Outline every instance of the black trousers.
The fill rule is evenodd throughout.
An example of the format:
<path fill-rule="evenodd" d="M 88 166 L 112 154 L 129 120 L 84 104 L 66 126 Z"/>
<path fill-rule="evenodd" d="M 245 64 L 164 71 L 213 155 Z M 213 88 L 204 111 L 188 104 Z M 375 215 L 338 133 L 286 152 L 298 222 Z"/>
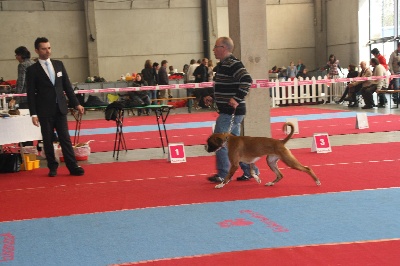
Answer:
<path fill-rule="evenodd" d="M 376 85 L 370 85 L 372 86 L 364 87 L 363 87 L 361 91 L 363 99 L 364 99 L 365 105 L 370 106 L 374 106 L 373 93 L 376 91 L 377 87 Z"/>
<path fill-rule="evenodd" d="M 39 119 L 43 141 L 43 145 L 46 157 L 47 163 L 48 168 L 53 170 L 58 168 L 58 164 L 55 155 L 53 143 L 54 135 L 54 130 L 56 130 L 63 155 L 66 165 L 69 170 L 73 169 L 77 167 L 77 163 L 68 130 L 67 116 L 62 114 L 59 111 L 55 116 L 49 117 L 38 117 Z"/>

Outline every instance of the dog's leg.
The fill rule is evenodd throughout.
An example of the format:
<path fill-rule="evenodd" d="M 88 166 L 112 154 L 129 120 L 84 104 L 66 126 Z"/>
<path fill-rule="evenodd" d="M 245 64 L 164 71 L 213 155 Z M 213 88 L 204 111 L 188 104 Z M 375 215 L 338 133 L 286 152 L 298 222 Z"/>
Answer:
<path fill-rule="evenodd" d="M 266 183 L 265 185 L 268 186 L 272 186 L 276 183 L 280 181 L 283 177 L 283 176 L 279 169 L 277 164 L 279 160 L 279 157 L 276 155 L 268 155 L 266 159 L 267 161 L 267 163 L 271 170 L 276 174 L 276 178 L 274 181 Z"/>
<path fill-rule="evenodd" d="M 293 155 L 289 150 L 284 150 L 286 151 L 282 154 L 281 159 L 286 165 L 294 169 L 308 173 L 313 179 L 318 186 L 321 185 L 320 181 L 317 177 L 313 171 L 313 170 L 308 167 L 302 165 Z"/>
<path fill-rule="evenodd" d="M 254 178 L 259 185 L 261 182 L 261 180 L 257 174 L 255 173 L 254 168 L 255 164 L 253 163 L 251 163 L 250 166 L 250 173 L 253 178 L 254 176 Z"/>
<path fill-rule="evenodd" d="M 229 171 L 227 175 L 225 176 L 224 181 L 219 184 L 214 187 L 216 188 L 223 188 L 226 184 L 230 182 L 232 177 L 236 171 L 239 167 L 239 163 L 235 164 L 231 164 L 230 170 Z"/>

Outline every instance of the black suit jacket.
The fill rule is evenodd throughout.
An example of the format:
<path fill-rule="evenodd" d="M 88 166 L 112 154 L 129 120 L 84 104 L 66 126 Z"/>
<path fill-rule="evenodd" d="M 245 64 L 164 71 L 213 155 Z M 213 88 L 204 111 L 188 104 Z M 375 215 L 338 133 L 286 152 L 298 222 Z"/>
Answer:
<path fill-rule="evenodd" d="M 51 60 L 55 73 L 55 85 L 53 85 L 46 73 L 38 61 L 27 69 L 26 79 L 27 89 L 27 96 L 29 105 L 30 115 L 36 115 L 39 117 L 50 117 L 55 115 L 58 108 L 61 113 L 65 115 L 67 114 L 68 110 L 67 100 L 65 96 L 67 96 L 72 106 L 77 106 L 80 104 L 77 99 L 64 66 L 62 62 L 58 60 Z"/>

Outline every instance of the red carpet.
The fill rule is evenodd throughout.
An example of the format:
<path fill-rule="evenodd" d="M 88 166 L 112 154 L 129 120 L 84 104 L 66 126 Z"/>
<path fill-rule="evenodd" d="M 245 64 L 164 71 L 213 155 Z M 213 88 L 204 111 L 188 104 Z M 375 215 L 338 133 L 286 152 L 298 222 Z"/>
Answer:
<path fill-rule="evenodd" d="M 400 131 L 400 116 L 396 115 L 381 115 L 379 116 L 369 116 L 368 118 L 369 128 L 365 129 L 356 129 L 356 117 L 352 118 L 345 118 L 329 119 L 317 120 L 299 121 L 299 134 L 295 134 L 292 138 L 312 137 L 314 133 L 327 133 L 330 135 L 341 135 L 365 133 L 379 132 Z M 272 136 L 275 138 L 281 139 L 286 136 L 282 130 L 283 123 L 272 123 L 271 128 Z"/>
<path fill-rule="evenodd" d="M 86 174 L 82 177 L 70 177 L 65 167 L 60 168 L 58 178 L 47 178 L 47 169 L 37 169 L 32 171 L 0 175 L 0 198 L 1 206 L 0 221 L 6 221 L 109 211 L 181 204 L 228 201 L 320 193 L 394 187 L 400 186 L 398 171 L 400 142 L 394 143 L 333 147 L 333 152 L 325 154 L 310 153 L 310 149 L 293 150 L 293 154 L 305 165 L 311 166 L 323 184 L 318 188 L 309 176 L 281 165 L 285 178 L 274 187 L 267 187 L 263 185 L 274 178 L 263 159 L 257 163 L 261 171 L 262 186 L 253 181 L 247 182 L 232 181 L 229 185 L 220 190 L 214 189 L 214 185 L 204 179 L 214 173 L 215 156 L 188 158 L 186 163 L 172 164 L 164 160 L 155 160 L 132 162 L 123 162 L 93 165 L 85 165 Z"/>

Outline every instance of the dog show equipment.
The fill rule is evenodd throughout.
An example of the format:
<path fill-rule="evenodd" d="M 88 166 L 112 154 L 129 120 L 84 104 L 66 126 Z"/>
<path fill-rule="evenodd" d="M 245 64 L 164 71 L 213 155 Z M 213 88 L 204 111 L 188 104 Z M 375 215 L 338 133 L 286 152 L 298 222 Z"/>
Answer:
<path fill-rule="evenodd" d="M 325 153 L 332 152 L 330 143 L 328 133 L 314 133 L 313 138 L 313 140 L 311 150 L 313 152 L 321 153 Z"/>
<path fill-rule="evenodd" d="M 358 129 L 364 129 L 369 128 L 369 125 L 367 115 L 366 113 L 357 113 L 356 116 L 356 123 L 355 128 Z"/>
<path fill-rule="evenodd" d="M 186 157 L 185 153 L 184 144 L 182 143 L 169 143 L 168 146 L 168 160 L 172 163 L 179 163 L 186 162 Z"/>

